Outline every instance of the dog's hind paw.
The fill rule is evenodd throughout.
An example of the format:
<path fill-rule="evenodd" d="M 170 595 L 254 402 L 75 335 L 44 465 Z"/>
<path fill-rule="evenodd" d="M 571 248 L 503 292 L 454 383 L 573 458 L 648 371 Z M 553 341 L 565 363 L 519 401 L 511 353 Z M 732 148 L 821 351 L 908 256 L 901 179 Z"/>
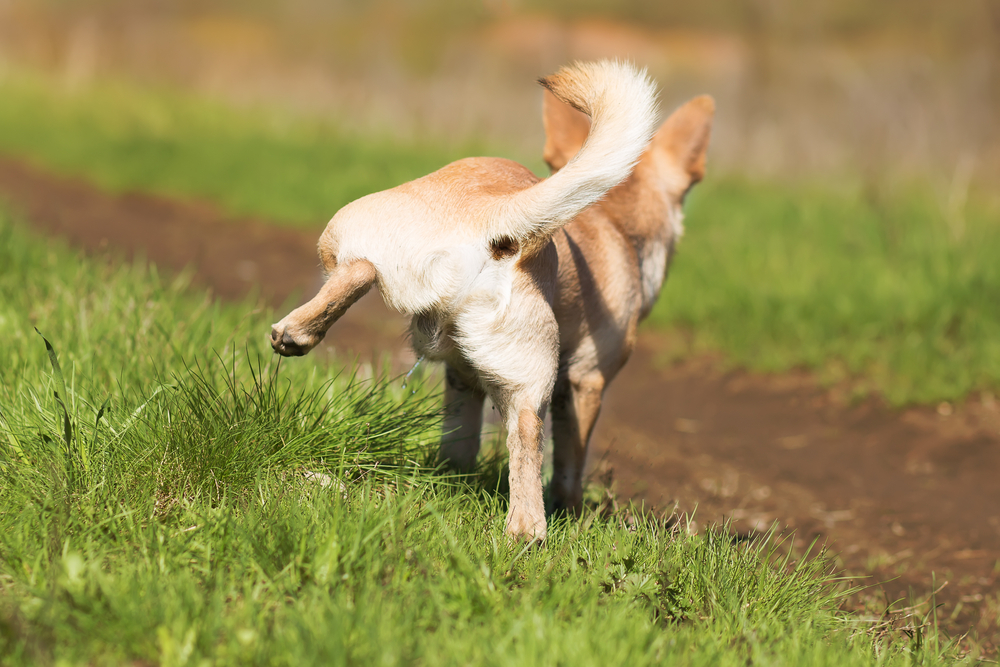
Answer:
<path fill-rule="evenodd" d="M 279 329 L 279 325 L 274 325 L 271 330 L 270 339 L 271 345 L 275 352 L 283 356 L 302 356 L 309 352 L 318 342 L 312 343 L 302 344 L 296 341 L 286 329 Z"/>
<path fill-rule="evenodd" d="M 523 511 L 518 511 L 512 507 L 508 514 L 506 524 L 506 533 L 514 540 L 541 543 L 546 539 L 547 531 L 546 521 L 543 513 L 536 518 Z"/>

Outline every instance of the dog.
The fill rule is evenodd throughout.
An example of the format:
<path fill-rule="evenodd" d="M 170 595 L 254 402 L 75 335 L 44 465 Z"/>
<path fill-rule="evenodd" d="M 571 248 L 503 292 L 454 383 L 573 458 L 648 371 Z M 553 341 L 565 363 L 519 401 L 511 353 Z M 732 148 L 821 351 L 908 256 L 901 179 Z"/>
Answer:
<path fill-rule="evenodd" d="M 283 356 L 300 356 L 311 350 L 346 309 L 376 284 L 387 306 L 412 316 L 410 331 L 416 354 L 446 363 L 445 414 L 439 458 L 457 470 L 471 470 L 479 450 L 484 400 L 488 395 L 500 412 L 507 431 L 510 498 L 505 531 L 514 538 L 544 541 L 547 527 L 541 475 L 544 416 L 551 405 L 554 446 L 554 474 L 550 488 L 551 510 L 581 510 L 582 482 L 588 444 L 605 389 L 633 351 L 638 321 L 649 313 L 663 283 L 682 227 L 682 205 L 686 192 L 702 178 L 715 104 L 709 96 L 698 97 L 681 107 L 657 129 L 656 88 L 646 75 L 625 62 L 575 63 L 539 81 L 544 88 L 545 159 L 553 174 L 543 181 L 514 161 L 497 158 L 464 158 L 417 180 L 355 200 L 337 212 L 322 234 L 317 248 L 328 279 L 314 298 L 273 325 L 270 336 L 273 349 Z"/>

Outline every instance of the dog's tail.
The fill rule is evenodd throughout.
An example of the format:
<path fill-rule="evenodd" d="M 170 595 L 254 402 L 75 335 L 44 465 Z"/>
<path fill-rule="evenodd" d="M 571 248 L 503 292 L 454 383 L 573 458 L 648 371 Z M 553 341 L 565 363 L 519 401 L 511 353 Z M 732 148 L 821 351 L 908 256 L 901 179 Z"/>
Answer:
<path fill-rule="evenodd" d="M 491 223 L 493 240 L 513 239 L 528 244 L 546 239 L 628 177 L 655 133 L 658 114 L 655 87 L 644 72 L 627 63 L 605 60 L 597 62 L 574 64 L 538 81 L 559 99 L 589 115 L 592 120 L 591 130 L 583 147 L 565 167 L 547 179 L 504 200 Z"/>

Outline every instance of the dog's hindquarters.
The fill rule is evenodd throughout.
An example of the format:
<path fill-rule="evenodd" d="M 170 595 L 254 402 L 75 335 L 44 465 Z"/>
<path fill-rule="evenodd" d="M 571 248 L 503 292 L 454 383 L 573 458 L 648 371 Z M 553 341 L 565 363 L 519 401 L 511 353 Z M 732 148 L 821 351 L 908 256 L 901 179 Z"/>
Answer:
<path fill-rule="evenodd" d="M 344 313 L 350 306 L 367 293 L 377 278 L 376 268 L 367 260 L 356 260 L 352 262 L 332 266 L 329 277 L 315 297 L 292 312 L 272 327 L 270 338 L 273 349 L 282 356 L 301 356 L 307 353 L 323 339 L 327 331 Z"/>

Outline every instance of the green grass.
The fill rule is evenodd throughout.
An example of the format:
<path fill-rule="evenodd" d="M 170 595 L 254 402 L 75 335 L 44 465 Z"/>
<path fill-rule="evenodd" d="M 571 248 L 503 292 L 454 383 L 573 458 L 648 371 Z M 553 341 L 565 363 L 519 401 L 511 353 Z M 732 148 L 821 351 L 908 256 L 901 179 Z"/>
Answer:
<path fill-rule="evenodd" d="M 428 467 L 439 417 L 431 386 L 404 390 L 397 381 L 360 381 L 342 369 L 303 361 L 277 365 L 264 340 L 270 313 L 199 300 L 184 292 L 183 280 L 166 284 L 148 269 L 86 259 L 30 236 L 0 215 L 0 322 L 8 336 L 0 355 L 0 658 L 3 665 L 491 664 L 898 665 L 945 665 L 950 651 L 930 630 L 914 638 L 870 632 L 871 625 L 836 610 L 843 589 L 821 556 L 790 562 L 779 557 L 772 537 L 737 545 L 722 531 L 692 535 L 684 522 L 670 523 L 628 508 L 592 508 L 581 520 L 553 519 L 546 545 L 529 549 L 503 537 L 505 506 L 494 461 L 465 481 L 437 474 Z"/>
<path fill-rule="evenodd" d="M 670 278 L 650 319 L 654 325 L 683 329 L 695 351 L 724 351 L 731 362 L 759 371 L 778 372 L 797 367 L 815 370 L 828 381 L 854 380 L 860 393 L 877 392 L 894 405 L 962 399 L 977 390 L 996 391 L 1000 386 L 1000 235 L 1000 210 L 973 201 L 950 225 L 939 210 L 932 193 L 915 189 L 889 197 L 823 188 L 789 189 L 760 183 L 710 182 L 697 188 L 688 202 L 687 231 Z"/>
<path fill-rule="evenodd" d="M 1000 261 L 1000 211 L 974 196 L 964 207 L 951 206 L 946 216 L 933 190 L 788 186 L 714 178 L 710 171 L 707 181 L 695 189 L 688 204 L 687 232 L 669 282 L 651 318 L 652 325 L 684 333 L 686 342 L 672 353 L 723 352 L 728 363 L 770 373 L 804 367 L 830 382 L 848 381 L 857 395 L 880 394 L 892 405 L 960 400 L 978 391 L 1000 391 Z M 268 218 L 280 223 L 319 226 L 349 200 L 424 174 L 463 153 L 349 135 L 334 127 L 260 112 L 243 112 L 172 93 L 149 93 L 110 84 L 72 94 L 57 91 L 44 81 L 23 75 L 0 80 L 0 151 L 24 156 L 56 171 L 83 175 L 112 190 L 137 189 L 213 200 L 230 212 Z"/>

